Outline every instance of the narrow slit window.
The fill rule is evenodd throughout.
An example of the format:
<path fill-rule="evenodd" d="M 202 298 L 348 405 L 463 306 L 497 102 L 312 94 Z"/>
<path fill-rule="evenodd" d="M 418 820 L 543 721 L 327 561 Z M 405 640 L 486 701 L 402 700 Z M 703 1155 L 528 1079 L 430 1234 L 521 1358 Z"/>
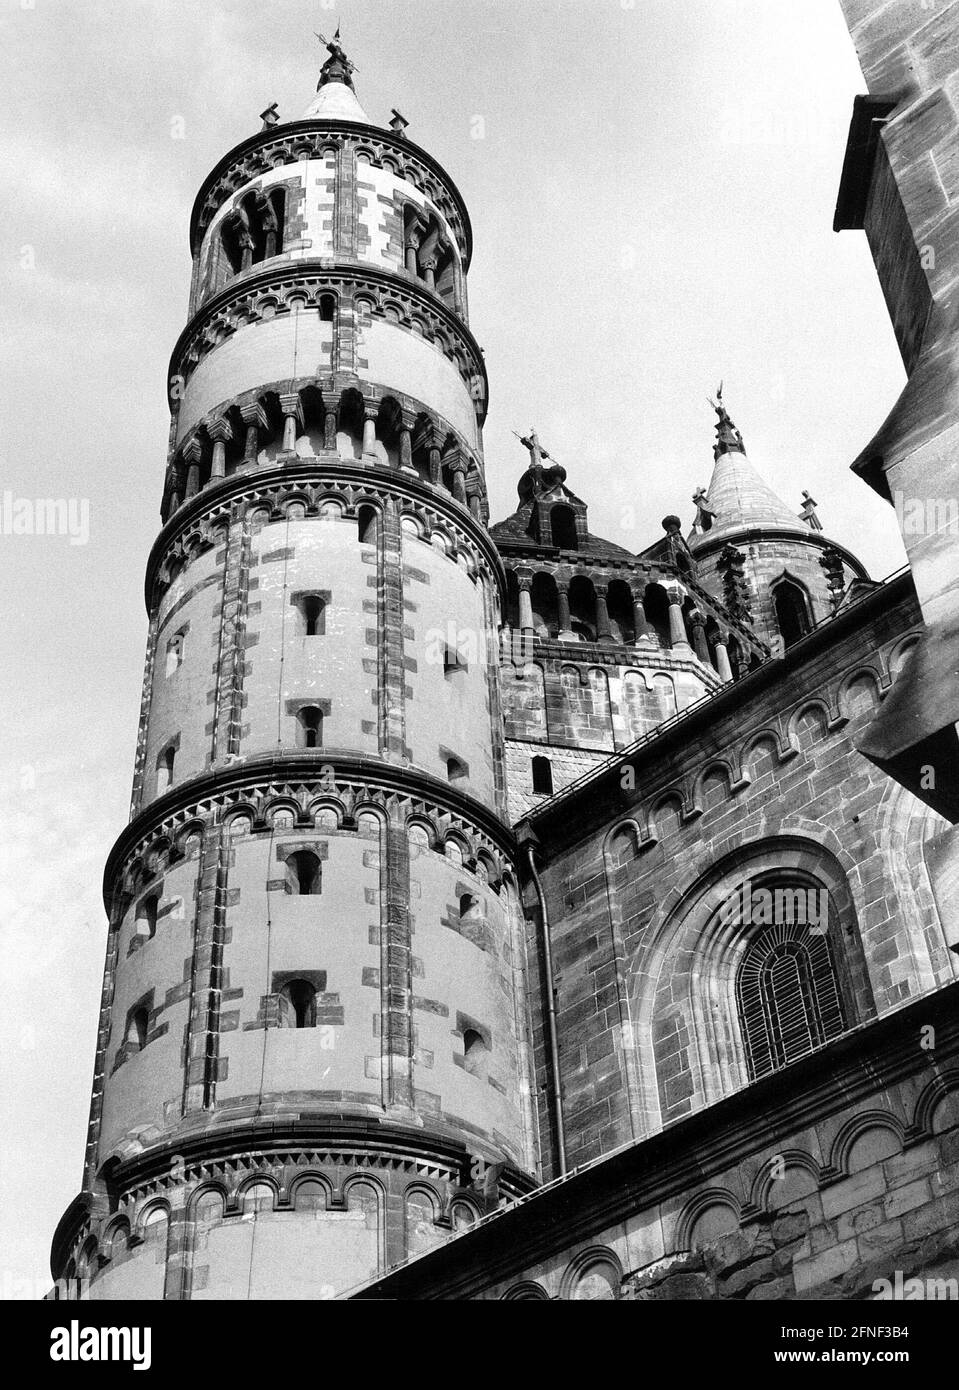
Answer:
<path fill-rule="evenodd" d="M 160 755 L 157 766 L 157 793 L 161 794 L 170 788 L 174 783 L 175 749 L 171 744 Z"/>
<path fill-rule="evenodd" d="M 326 626 L 326 602 L 319 594 L 307 594 L 302 597 L 299 604 L 302 617 L 303 635 L 309 637 L 325 635 Z"/>
<path fill-rule="evenodd" d="M 159 894 L 149 894 L 140 904 L 137 910 L 135 928 L 136 936 L 145 939 L 152 939 L 156 933 L 158 909 L 160 899 Z"/>
<path fill-rule="evenodd" d="M 138 1051 L 142 1050 L 146 1045 L 149 1025 L 149 1016 L 148 1009 L 142 1005 L 131 1010 L 128 1016 L 125 1037 L 125 1043 L 131 1050 Z"/>
<path fill-rule="evenodd" d="M 171 676 L 183 663 L 185 643 L 185 631 L 181 630 L 171 636 L 167 643 L 166 650 L 166 677 Z"/>
<path fill-rule="evenodd" d="M 468 665 L 458 648 L 446 643 L 444 651 L 444 675 L 447 680 L 453 680 L 459 675 L 465 675 L 468 670 Z"/>
<path fill-rule="evenodd" d="M 298 746 L 309 749 L 321 747 L 323 739 L 323 713 L 318 707 L 308 706 L 300 710 L 297 716 L 298 726 Z"/>
<path fill-rule="evenodd" d="M 535 794 L 549 795 L 553 794 L 553 783 L 552 768 L 550 759 L 544 756 L 534 756 L 532 760 L 532 778 L 533 790 Z"/>

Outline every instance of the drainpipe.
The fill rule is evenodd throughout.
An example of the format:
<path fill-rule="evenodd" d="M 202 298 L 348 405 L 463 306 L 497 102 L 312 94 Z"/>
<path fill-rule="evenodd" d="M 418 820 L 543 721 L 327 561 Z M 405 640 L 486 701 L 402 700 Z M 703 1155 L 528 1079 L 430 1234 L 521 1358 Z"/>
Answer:
<path fill-rule="evenodd" d="M 555 993 L 552 960 L 549 922 L 545 896 L 535 863 L 535 853 L 536 835 L 527 822 L 518 828 L 520 843 L 525 845 L 530 873 L 537 896 L 540 915 L 543 958 L 546 980 L 547 1030 L 552 1078 L 553 1114 L 556 1134 L 558 1167 L 560 1176 L 566 1175 L 567 1169 L 564 1121 L 558 1050 Z"/>

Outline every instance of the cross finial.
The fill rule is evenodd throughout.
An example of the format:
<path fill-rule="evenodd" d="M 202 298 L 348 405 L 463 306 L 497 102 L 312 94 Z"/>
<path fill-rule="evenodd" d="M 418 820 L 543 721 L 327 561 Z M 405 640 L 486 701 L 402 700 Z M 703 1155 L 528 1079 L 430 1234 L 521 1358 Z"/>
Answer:
<path fill-rule="evenodd" d="M 325 62 L 321 71 L 318 89 L 330 81 L 341 81 L 352 88 L 352 73 L 357 70 L 345 53 L 340 42 L 340 24 L 331 40 L 314 30 L 314 34 L 323 45 L 331 56 Z"/>
<path fill-rule="evenodd" d="M 530 452 L 531 466 L 538 467 L 542 465 L 543 459 L 550 459 L 551 455 L 541 446 L 535 429 L 530 427 L 529 435 L 525 437 L 517 435 L 523 445 Z"/>
<path fill-rule="evenodd" d="M 803 504 L 803 510 L 799 518 L 808 524 L 811 529 L 819 531 L 823 529 L 820 521 L 816 513 L 817 502 L 811 496 L 808 490 L 802 490 Z"/>

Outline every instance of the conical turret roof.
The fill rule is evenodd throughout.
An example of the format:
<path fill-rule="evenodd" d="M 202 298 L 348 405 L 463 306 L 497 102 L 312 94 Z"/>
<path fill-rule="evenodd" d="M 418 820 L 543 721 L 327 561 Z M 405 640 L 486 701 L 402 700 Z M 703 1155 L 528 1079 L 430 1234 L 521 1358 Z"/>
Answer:
<path fill-rule="evenodd" d="M 327 42 L 321 35 L 317 35 L 325 44 L 330 56 L 324 64 L 320 74 L 316 95 L 304 114 L 303 119 L 317 119 L 346 120 L 372 124 L 359 102 L 353 86 L 352 75 L 354 67 L 340 45 L 338 27 L 332 41 Z"/>
<path fill-rule="evenodd" d="M 709 486 L 702 501 L 701 513 L 709 523 L 708 529 L 697 529 L 688 540 L 693 549 L 749 528 L 802 530 L 802 520 L 769 486 L 748 459 L 740 432 L 732 422 L 723 404 L 720 388 L 714 407 L 718 417 L 716 427 L 717 438 L 714 448 L 714 467 Z"/>

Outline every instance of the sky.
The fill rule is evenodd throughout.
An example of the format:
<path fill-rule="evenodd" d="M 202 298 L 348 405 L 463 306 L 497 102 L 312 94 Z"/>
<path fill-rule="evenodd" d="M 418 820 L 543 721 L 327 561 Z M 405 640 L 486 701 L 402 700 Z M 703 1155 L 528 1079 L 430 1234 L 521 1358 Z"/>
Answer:
<path fill-rule="evenodd" d="M 0 73 L 6 116 L 0 140 L 0 596 L 0 716 L 0 1298 L 38 1296 L 47 1288 L 49 1239 L 81 1176 L 106 932 L 100 892 L 103 861 L 127 819 L 146 633 L 142 573 L 158 524 L 168 425 L 165 382 L 169 354 L 184 324 L 190 275 L 187 232 L 192 201 L 204 176 L 230 147 L 259 129 L 259 113 L 274 100 L 287 121 L 310 104 L 322 56 L 312 31 L 341 28 L 362 105 L 382 125 L 395 105 L 410 122 L 408 134 L 449 170 L 471 209 L 475 250 L 469 283 L 471 328 L 485 352 L 491 388 L 485 448 L 494 521 L 510 513 L 527 456 L 511 433 L 534 427 L 590 510 L 590 530 L 635 550 L 651 543 L 672 511 L 691 522 L 693 490 L 709 482 L 713 417 L 707 399 L 719 383 L 754 464 L 797 512 L 808 488 L 827 532 L 857 552 L 877 578 L 905 563 L 892 510 L 848 470 L 901 391 L 905 378 L 863 233 L 830 230 L 853 97 L 866 89 L 836 0 L 279 0 L 0 0 Z M 6 534 L 10 503 L 41 498 L 61 502 L 71 535 Z"/>

